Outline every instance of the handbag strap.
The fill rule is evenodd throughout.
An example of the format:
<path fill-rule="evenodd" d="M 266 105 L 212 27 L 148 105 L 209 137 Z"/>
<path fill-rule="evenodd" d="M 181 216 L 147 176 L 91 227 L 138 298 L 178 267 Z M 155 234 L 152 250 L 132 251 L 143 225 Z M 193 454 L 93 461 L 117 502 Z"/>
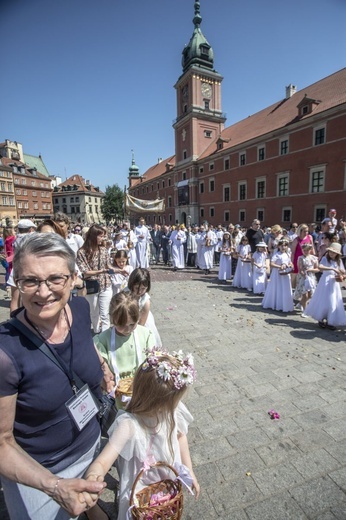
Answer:
<path fill-rule="evenodd" d="M 58 367 L 69 377 L 65 369 L 62 365 L 59 360 L 49 348 L 46 343 L 41 341 L 26 325 L 16 318 L 14 317 L 9 320 L 8 323 L 18 330 L 26 337 L 45 355 Z M 74 371 L 72 370 L 73 381 L 70 380 L 71 386 L 75 394 L 76 390 L 82 388 L 84 385 L 84 383 Z"/>

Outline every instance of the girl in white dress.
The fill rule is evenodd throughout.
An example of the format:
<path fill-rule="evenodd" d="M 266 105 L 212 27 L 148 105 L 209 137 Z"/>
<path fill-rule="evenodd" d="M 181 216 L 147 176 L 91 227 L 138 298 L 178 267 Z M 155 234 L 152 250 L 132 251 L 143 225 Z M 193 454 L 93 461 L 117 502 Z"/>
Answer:
<path fill-rule="evenodd" d="M 200 492 L 200 486 L 193 471 L 187 438 L 188 428 L 193 418 L 181 400 L 186 391 L 187 385 L 191 385 L 195 378 L 195 372 L 192 355 L 185 356 L 180 351 L 171 355 L 165 352 L 149 351 L 146 359 L 139 367 L 134 378 L 132 398 L 126 410 L 119 413 L 110 431 L 109 442 L 88 469 L 85 475 L 86 480 L 102 481 L 114 462 L 117 461 L 117 467 L 120 477 L 118 520 L 123 520 L 131 515 L 129 508 L 129 501 L 132 487 L 138 473 L 145 467 L 144 477 L 136 485 L 136 492 L 150 484 L 166 478 L 176 478 L 168 468 L 148 469 L 156 462 L 163 461 L 175 467 L 187 486 L 193 489 L 197 500 Z M 108 516 L 96 505 L 91 517 L 96 520 L 106 520 Z M 79 501 L 90 503 L 93 497 L 84 492 L 79 495 Z"/>
<path fill-rule="evenodd" d="M 266 289 L 267 283 L 267 259 L 268 255 L 267 250 L 267 246 L 265 242 L 259 242 L 256 247 L 256 252 L 252 255 L 253 277 L 253 290 L 254 294 L 264 294 Z"/>
<path fill-rule="evenodd" d="M 233 287 L 242 288 L 252 291 L 253 282 L 252 279 L 251 249 L 251 247 L 246 236 L 243 236 L 237 248 L 237 259 L 238 257 L 237 265 L 235 273 L 233 280 Z"/>
<path fill-rule="evenodd" d="M 122 291 L 127 289 L 129 276 L 133 270 L 132 266 L 128 265 L 128 256 L 127 251 L 122 249 L 111 253 L 111 259 L 113 264 L 113 268 L 114 274 L 111 274 L 111 280 L 112 284 L 113 294 L 114 295 Z"/>
<path fill-rule="evenodd" d="M 346 326 L 346 314 L 343 303 L 343 299 L 340 286 L 338 282 L 343 280 L 346 276 L 345 270 L 341 258 L 341 245 L 338 243 L 332 243 L 327 249 L 326 255 L 320 260 L 319 268 L 322 274 L 315 291 L 305 311 L 305 314 L 317 320 L 320 327 L 334 330 L 338 327 L 342 326 Z"/>
<path fill-rule="evenodd" d="M 319 272 L 318 261 L 317 257 L 311 254 L 313 247 L 311 243 L 306 243 L 301 246 L 303 255 L 299 256 L 297 264 L 298 268 L 298 271 L 295 290 L 293 296 L 294 300 L 299 300 L 302 308 L 302 317 L 306 317 L 304 312 L 308 302 L 312 296 L 317 286 L 317 281 L 315 273 Z"/>
<path fill-rule="evenodd" d="M 151 303 L 149 294 L 151 287 L 151 281 L 149 269 L 140 268 L 136 268 L 130 275 L 128 283 L 128 288 L 131 292 L 133 296 L 138 302 L 140 314 L 139 324 L 145 326 L 151 331 L 155 338 L 155 344 L 157 348 L 162 347 L 162 342 L 156 326 L 154 317 L 150 309 Z"/>
<path fill-rule="evenodd" d="M 262 307 L 266 309 L 269 308 L 277 311 L 290 312 L 294 310 L 290 273 L 293 265 L 291 261 L 291 257 L 288 251 L 288 241 L 284 240 L 280 240 L 278 244 L 278 252 L 274 254 L 270 262 L 271 270 L 270 280 L 267 286 L 264 297 L 262 301 Z"/>
<path fill-rule="evenodd" d="M 230 279 L 232 274 L 232 255 L 231 257 L 232 250 L 232 246 L 230 234 L 228 231 L 225 231 L 223 235 L 220 247 L 220 262 L 219 266 L 218 279 L 226 281 Z"/>

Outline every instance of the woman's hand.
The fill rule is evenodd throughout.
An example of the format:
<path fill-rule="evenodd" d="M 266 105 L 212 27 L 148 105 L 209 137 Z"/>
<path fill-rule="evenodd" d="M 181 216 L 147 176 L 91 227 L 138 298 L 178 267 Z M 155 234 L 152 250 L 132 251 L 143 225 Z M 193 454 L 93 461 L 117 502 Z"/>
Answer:
<path fill-rule="evenodd" d="M 77 516 L 81 514 L 86 510 L 94 506 L 106 486 L 105 482 L 80 479 L 60 479 L 57 485 L 54 483 L 54 490 L 51 496 L 56 502 L 70 514 L 73 516 Z"/>
<path fill-rule="evenodd" d="M 115 378 L 108 365 L 105 361 L 101 366 L 103 373 L 103 379 L 101 385 L 102 389 L 109 393 L 113 391 L 115 384 Z"/>

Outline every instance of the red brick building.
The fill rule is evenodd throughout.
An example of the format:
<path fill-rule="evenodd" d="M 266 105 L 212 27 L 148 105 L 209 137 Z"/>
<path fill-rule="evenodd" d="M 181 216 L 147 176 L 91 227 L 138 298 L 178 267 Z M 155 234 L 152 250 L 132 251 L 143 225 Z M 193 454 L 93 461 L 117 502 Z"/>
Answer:
<path fill-rule="evenodd" d="M 298 91 L 292 84 L 287 87 L 285 97 L 272 105 L 249 117 L 224 129 L 225 116 L 222 112 L 221 84 L 223 78 L 213 68 L 213 50 L 200 30 L 201 18 L 198 0 L 195 4 L 194 32 L 188 45 L 184 48 L 182 61 L 183 71 L 175 86 L 177 99 L 177 117 L 173 125 L 175 132 L 175 154 L 153 166 L 141 176 L 136 168 L 130 168 L 129 191 L 134 197 L 145 199 L 164 198 L 166 203 L 165 214 L 144 216 L 148 223 L 158 222 L 171 224 L 207 221 L 216 224 L 238 223 L 248 227 L 255 217 L 267 225 L 278 224 L 288 227 L 291 222 L 320 222 L 327 214 L 330 207 L 337 208 L 339 218 L 346 217 L 346 68 Z"/>

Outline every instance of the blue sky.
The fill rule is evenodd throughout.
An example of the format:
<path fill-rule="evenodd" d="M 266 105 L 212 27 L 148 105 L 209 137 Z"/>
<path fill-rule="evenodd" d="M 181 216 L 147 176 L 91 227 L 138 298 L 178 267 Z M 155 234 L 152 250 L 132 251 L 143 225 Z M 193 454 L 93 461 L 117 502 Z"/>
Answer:
<path fill-rule="evenodd" d="M 2 0 L 1 9 L 0 43 L 2 51 L 0 142 L 6 139 L 22 142 L 26 154 L 41 155 L 50 173 L 66 178 L 77 173 L 102 189 L 116 182 L 122 189 L 126 183 L 133 150 L 141 175 L 161 157 L 166 158 L 174 153 L 174 136 L 172 122 L 176 115 L 175 82 L 182 73 L 181 54 L 193 31 L 194 0 Z M 344 67 L 346 51 L 346 0 L 201 0 L 202 31 L 213 48 L 215 69 L 225 77 L 222 86 L 222 109 L 227 115 L 226 127 L 276 102 L 285 96 L 285 86 L 291 83 L 301 89 Z"/>

